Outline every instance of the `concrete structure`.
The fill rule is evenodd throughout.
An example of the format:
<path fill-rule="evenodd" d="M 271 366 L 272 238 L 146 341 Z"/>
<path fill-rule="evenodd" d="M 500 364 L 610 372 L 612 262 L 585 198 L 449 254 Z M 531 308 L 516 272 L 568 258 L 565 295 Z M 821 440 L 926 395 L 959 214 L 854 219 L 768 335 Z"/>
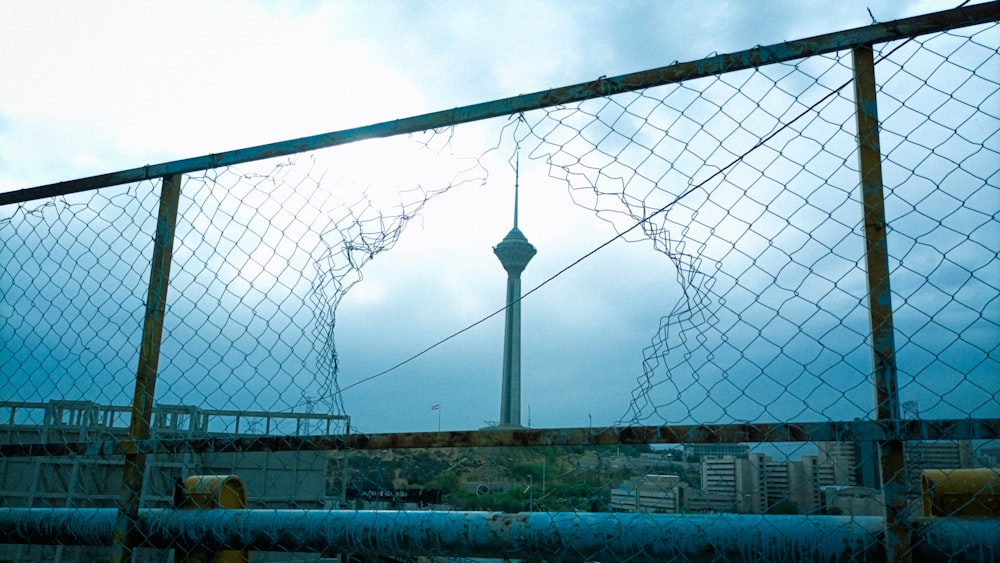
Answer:
<path fill-rule="evenodd" d="M 859 484 L 858 473 L 860 456 L 856 442 L 817 442 L 818 462 L 831 464 L 833 468 L 833 480 L 832 485 L 841 486 L 855 486 Z"/>
<path fill-rule="evenodd" d="M 829 486 L 823 488 L 824 512 L 831 515 L 858 516 L 883 516 L 885 508 L 881 494 L 875 489 L 866 487 L 850 486 Z"/>
<path fill-rule="evenodd" d="M 822 510 L 824 503 L 821 490 L 825 486 L 833 485 L 835 469 L 828 461 L 820 462 L 818 456 L 805 456 L 799 461 L 777 460 L 760 453 L 751 453 L 745 458 L 730 455 L 722 456 L 706 456 L 702 458 L 702 501 L 705 506 L 714 510 L 744 513 L 763 513 L 773 509 L 785 501 L 792 502 L 800 513 L 814 513 Z M 697 501 L 693 495 L 689 501 Z"/>
<path fill-rule="evenodd" d="M 905 456 L 907 465 L 919 471 L 925 468 L 944 469 L 965 469 L 974 467 L 974 459 L 972 453 L 972 444 L 970 440 L 942 441 L 923 441 L 906 443 Z"/>
<path fill-rule="evenodd" d="M 803 456 L 801 460 L 803 471 L 808 480 L 809 486 L 808 498 L 802 506 L 808 513 L 821 512 L 827 503 L 823 493 L 823 489 L 833 485 L 835 481 L 835 467 L 830 463 L 820 463 L 818 456 Z"/>
<path fill-rule="evenodd" d="M 679 476 L 673 475 L 647 475 L 632 478 L 624 482 L 616 489 L 611 491 L 610 505 L 612 512 L 662 513 L 680 513 L 684 506 L 687 489 L 686 483 L 681 482 Z"/>
<path fill-rule="evenodd" d="M 516 170 L 513 227 L 502 241 L 493 250 L 507 273 L 506 306 L 500 417 L 499 428 L 521 427 L 520 396 L 521 359 L 520 309 L 521 289 L 520 275 L 537 251 L 529 242 L 518 228 L 518 183 Z"/>
<path fill-rule="evenodd" d="M 862 486 L 874 489 L 880 488 L 877 444 L 873 442 L 817 442 L 819 463 L 832 463 L 834 470 L 834 486 Z M 904 457 L 908 483 L 913 491 L 919 490 L 919 474 L 924 469 L 948 469 L 973 468 L 975 464 L 971 440 L 959 440 L 955 441 L 916 441 L 904 443 Z"/>
<path fill-rule="evenodd" d="M 701 474 L 702 492 L 705 499 L 710 500 L 714 510 L 722 512 L 759 513 L 763 504 L 766 500 L 760 485 L 759 463 L 752 463 L 749 459 L 728 455 L 719 457 L 708 455 L 701 458 L 702 470 Z"/>
<path fill-rule="evenodd" d="M 818 456 L 820 463 L 831 463 L 834 467 L 834 479 L 833 484 L 839 486 L 861 486 L 871 488 L 877 488 L 881 486 L 879 452 L 877 442 L 871 441 L 831 442 L 817 442 Z"/>
<path fill-rule="evenodd" d="M 704 456 L 714 456 L 718 458 L 726 456 L 731 456 L 739 458 L 747 458 L 749 455 L 749 445 L 741 443 L 699 443 L 695 444 L 683 444 L 684 456 L 686 460 L 697 460 Z"/>
<path fill-rule="evenodd" d="M 757 463 L 759 468 L 759 487 L 762 499 L 761 508 L 764 512 L 772 510 L 785 500 L 794 503 L 800 513 L 805 514 L 821 512 L 825 503 L 822 494 L 822 488 L 833 484 L 835 477 L 835 467 L 829 462 L 820 462 L 817 456 L 803 456 L 799 461 L 785 460 L 775 460 L 766 456 L 756 457 L 761 454 L 751 454 L 751 461 Z"/>
<path fill-rule="evenodd" d="M 168 508 L 178 479 L 193 475 L 224 474 L 238 475 L 245 483 L 248 494 L 248 509 L 284 508 L 323 509 L 329 505 L 326 495 L 328 453 L 323 451 L 291 452 L 207 453 L 156 454 L 148 456 L 141 499 L 143 508 Z M 0 505 L 11 508 L 117 508 L 121 491 L 124 459 L 119 455 L 0 457 Z M 127 438 L 131 407 L 102 405 L 86 401 L 53 400 L 46 403 L 0 402 L 0 443 L 50 443 L 118 441 Z M 184 405 L 164 405 L 153 408 L 152 438 L 171 438 L 227 436 L 309 435 L 334 433 L 339 423 L 348 421 L 346 416 L 308 413 L 280 413 L 210 410 Z M 107 550 L 78 547 L 21 546 L 0 546 L 0 560 L 98 560 L 107 558 Z M 141 560 L 169 560 L 170 551 L 163 553 L 143 553 Z"/>

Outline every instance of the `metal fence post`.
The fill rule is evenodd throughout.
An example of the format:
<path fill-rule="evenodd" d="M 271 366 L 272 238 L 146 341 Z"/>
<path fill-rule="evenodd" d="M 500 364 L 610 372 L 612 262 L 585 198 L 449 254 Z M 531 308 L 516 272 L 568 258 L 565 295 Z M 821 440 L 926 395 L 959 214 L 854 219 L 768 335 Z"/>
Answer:
<path fill-rule="evenodd" d="M 149 439 L 150 427 L 167 294 L 182 175 L 169 175 L 162 178 L 161 196 L 154 242 L 145 317 L 140 347 L 133 407 L 129 430 L 129 439 L 133 441 Z M 132 560 L 132 551 L 139 542 L 137 535 L 137 524 L 147 456 L 133 449 L 126 451 L 118 515 L 115 523 L 112 559 L 115 563 L 127 563 Z"/>
<path fill-rule="evenodd" d="M 900 417 L 888 259 L 886 220 L 885 216 L 874 67 L 873 48 L 869 45 L 855 48 L 853 55 L 857 128 L 865 240 L 867 276 L 873 359 L 873 381 L 875 393 L 876 419 L 890 423 L 890 431 L 887 439 L 879 443 L 881 482 L 885 503 L 885 545 L 887 561 L 894 562 L 910 561 L 909 523 L 904 466 L 903 443 L 898 433 L 898 422 Z"/>

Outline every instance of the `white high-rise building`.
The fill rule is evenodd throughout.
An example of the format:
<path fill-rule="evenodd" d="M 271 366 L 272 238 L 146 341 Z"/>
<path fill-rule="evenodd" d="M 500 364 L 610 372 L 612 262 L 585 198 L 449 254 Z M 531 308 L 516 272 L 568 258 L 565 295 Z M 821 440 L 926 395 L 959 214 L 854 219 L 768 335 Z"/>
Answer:
<path fill-rule="evenodd" d="M 702 480 L 702 493 L 709 498 L 726 501 L 731 507 L 728 511 L 743 513 L 759 512 L 763 501 L 759 484 L 759 464 L 749 459 L 728 455 L 719 457 L 708 455 L 701 458 Z M 751 458 L 761 455 L 762 454 L 751 454 Z"/>
<path fill-rule="evenodd" d="M 800 461 L 777 460 L 760 453 L 751 453 L 745 458 L 730 456 L 706 456 L 702 458 L 702 494 L 719 506 L 728 504 L 725 510 L 747 513 L 764 513 L 779 506 L 785 501 L 793 503 L 799 513 L 813 513 L 823 509 L 822 487 L 833 485 L 835 469 L 830 461 L 820 462 L 817 456 L 806 456 Z"/>
<path fill-rule="evenodd" d="M 684 504 L 686 486 L 677 475 L 647 475 L 632 478 L 620 484 L 616 490 L 611 490 L 610 510 L 617 512 L 665 513 L 680 513 Z"/>
<path fill-rule="evenodd" d="M 847 486 L 858 486 L 858 477 L 859 459 L 856 442 L 835 442 L 817 442 L 818 460 L 819 465 L 829 464 L 833 467 L 833 481 L 830 485 Z"/>

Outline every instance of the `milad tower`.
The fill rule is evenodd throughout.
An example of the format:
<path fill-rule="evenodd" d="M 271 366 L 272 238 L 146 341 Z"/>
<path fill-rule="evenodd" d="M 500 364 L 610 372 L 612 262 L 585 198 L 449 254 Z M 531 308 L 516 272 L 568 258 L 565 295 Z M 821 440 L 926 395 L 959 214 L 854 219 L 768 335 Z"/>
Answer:
<path fill-rule="evenodd" d="M 531 259 L 536 253 L 536 249 L 518 228 L 518 166 L 515 166 L 515 185 L 513 227 L 501 242 L 493 250 L 507 273 L 506 307 L 501 399 L 499 428 L 521 428 L 521 384 L 521 342 L 520 325 L 521 274 Z"/>

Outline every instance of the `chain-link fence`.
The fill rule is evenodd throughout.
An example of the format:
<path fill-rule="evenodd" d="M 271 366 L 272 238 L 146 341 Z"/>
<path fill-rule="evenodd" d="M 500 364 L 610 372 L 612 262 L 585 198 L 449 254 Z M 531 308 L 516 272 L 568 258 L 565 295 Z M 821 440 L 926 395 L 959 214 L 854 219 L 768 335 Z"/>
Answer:
<path fill-rule="evenodd" d="M 564 560 L 993 560 L 1000 555 L 1000 417 L 1000 183 L 1000 4 L 990 3 L 364 128 L 0 195 L 0 333 L 3 560 L 101 560 L 213 558 L 385 560 L 459 560 L 464 557 Z M 365 434 L 363 418 L 351 418 L 343 398 L 444 344 L 461 347 L 471 328 L 507 316 L 508 341 L 520 341 L 518 313 L 547 298 L 543 288 L 583 262 L 601 264 L 600 249 L 622 241 L 653 246 L 647 260 L 672 273 L 661 289 L 676 300 L 647 342 L 635 343 L 636 370 L 580 375 L 586 393 L 633 386 L 616 424 L 543 430 L 522 426 L 520 415 L 483 430 Z M 409 326 L 424 350 L 379 373 L 343 379 L 336 338 L 338 309 L 374 258 L 393 249 L 436 202 L 531 166 L 548 170 L 546 182 L 615 229 L 606 242 L 542 280 L 529 277 L 490 315 L 471 317 L 443 339 Z M 235 474 L 243 483 L 201 477 Z"/>

